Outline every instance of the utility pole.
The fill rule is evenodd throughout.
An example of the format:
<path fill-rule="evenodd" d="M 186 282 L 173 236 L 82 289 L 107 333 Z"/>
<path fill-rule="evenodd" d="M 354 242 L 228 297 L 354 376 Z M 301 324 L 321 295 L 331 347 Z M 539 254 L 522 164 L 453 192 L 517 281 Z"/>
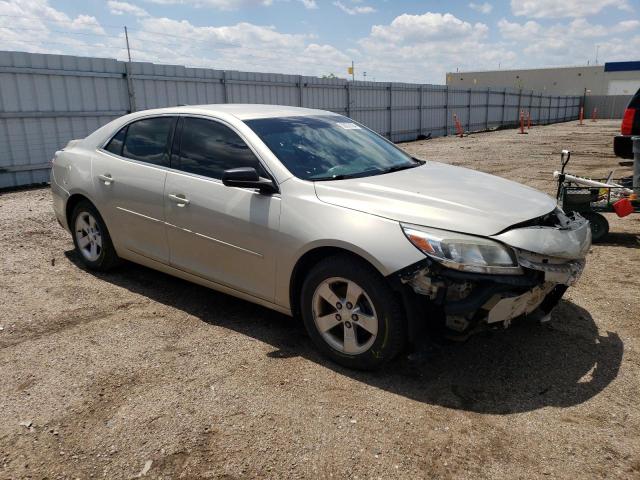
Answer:
<path fill-rule="evenodd" d="M 355 80 L 355 76 L 354 61 L 352 60 L 351 70 L 352 76 L 352 81 L 354 81 Z"/>
<path fill-rule="evenodd" d="M 128 27 L 124 26 L 124 30 L 125 34 L 126 46 L 128 55 L 128 59 L 129 65 L 131 62 L 131 57 L 129 41 L 127 28 Z"/>
<path fill-rule="evenodd" d="M 595 61 L 595 65 L 598 65 L 598 53 L 600 45 L 596 45 L 596 50 Z"/>
<path fill-rule="evenodd" d="M 129 41 L 127 28 L 128 27 L 124 26 L 125 37 L 128 56 L 128 62 L 125 66 L 126 78 L 127 82 L 127 86 L 129 101 L 129 111 L 132 112 L 136 111 L 136 104 L 134 87 L 133 80 L 131 77 L 131 71 L 132 67 Z"/>
<path fill-rule="evenodd" d="M 363 79 L 366 81 L 367 74 L 366 70 L 364 73 L 363 71 Z"/>

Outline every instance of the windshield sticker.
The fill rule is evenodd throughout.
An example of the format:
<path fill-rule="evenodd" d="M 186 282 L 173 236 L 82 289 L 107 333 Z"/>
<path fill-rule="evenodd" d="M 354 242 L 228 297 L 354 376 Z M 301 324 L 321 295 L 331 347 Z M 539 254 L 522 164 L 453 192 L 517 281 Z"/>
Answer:
<path fill-rule="evenodd" d="M 337 125 L 346 130 L 350 130 L 361 129 L 361 127 L 353 123 L 337 123 Z"/>

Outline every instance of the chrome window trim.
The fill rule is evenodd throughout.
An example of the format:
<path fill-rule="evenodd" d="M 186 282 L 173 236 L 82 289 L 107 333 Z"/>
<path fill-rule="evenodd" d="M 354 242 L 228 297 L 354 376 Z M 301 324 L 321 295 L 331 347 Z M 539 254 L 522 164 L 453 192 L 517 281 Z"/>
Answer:
<path fill-rule="evenodd" d="M 222 184 L 222 180 L 173 168 L 169 166 L 158 165 L 122 156 L 109 151 L 105 148 L 109 143 L 121 130 L 138 121 L 141 120 L 165 117 L 188 118 L 199 118 L 220 123 L 231 130 L 238 135 L 249 148 L 257 159 L 259 163 L 265 170 L 269 174 L 270 178 L 279 189 L 279 185 L 274 174 L 265 161 L 243 134 L 225 120 L 210 115 L 185 113 L 155 114 L 143 116 L 133 119 L 129 122 L 124 124 L 114 131 L 101 146 L 97 147 L 97 151 L 108 155 L 120 160 L 123 160 L 142 165 L 204 179 Z M 175 126 L 172 138 L 172 142 L 175 135 Z M 276 195 L 280 195 L 279 190 Z"/>

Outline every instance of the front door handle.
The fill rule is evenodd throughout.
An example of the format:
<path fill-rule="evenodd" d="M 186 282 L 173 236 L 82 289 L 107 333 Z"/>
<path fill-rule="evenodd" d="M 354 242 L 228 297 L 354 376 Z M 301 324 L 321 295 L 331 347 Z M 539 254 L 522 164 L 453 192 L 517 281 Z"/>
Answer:
<path fill-rule="evenodd" d="M 101 180 L 105 185 L 109 185 L 113 183 L 114 181 L 111 175 L 109 174 L 100 174 L 102 175 L 98 175 L 99 180 Z"/>
<path fill-rule="evenodd" d="M 178 207 L 183 207 L 189 204 L 190 202 L 184 195 L 180 194 L 169 194 L 168 196 L 172 201 L 176 203 Z"/>

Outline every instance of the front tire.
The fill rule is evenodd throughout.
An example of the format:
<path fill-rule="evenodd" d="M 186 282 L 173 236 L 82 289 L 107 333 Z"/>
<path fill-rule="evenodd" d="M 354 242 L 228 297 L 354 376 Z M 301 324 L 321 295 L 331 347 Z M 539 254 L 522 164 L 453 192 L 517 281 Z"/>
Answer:
<path fill-rule="evenodd" d="M 103 219 L 95 207 L 88 201 L 82 199 L 74 208 L 71 216 L 70 223 L 74 245 L 77 253 L 82 262 L 87 268 L 97 271 L 107 271 L 116 266 L 120 261 L 115 251 L 108 231 Z"/>
<path fill-rule="evenodd" d="M 302 316 L 307 330 L 313 342 L 320 352 L 336 362 L 346 367 L 364 370 L 370 370 L 378 368 L 395 357 L 403 349 L 406 339 L 406 325 L 404 312 L 400 302 L 382 276 L 365 262 L 345 255 L 337 255 L 326 259 L 317 264 L 308 274 L 302 286 L 301 299 Z"/>

